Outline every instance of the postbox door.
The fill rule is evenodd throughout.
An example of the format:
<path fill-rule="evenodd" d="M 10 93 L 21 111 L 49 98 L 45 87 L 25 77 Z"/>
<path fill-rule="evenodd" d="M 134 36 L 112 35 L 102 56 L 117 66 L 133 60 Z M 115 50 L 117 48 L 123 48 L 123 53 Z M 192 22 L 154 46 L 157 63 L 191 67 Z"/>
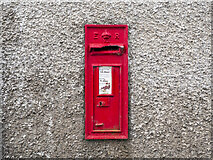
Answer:
<path fill-rule="evenodd" d="M 120 112 L 120 66 L 97 66 L 93 67 L 94 73 L 94 78 L 93 82 L 94 90 L 93 88 L 94 93 L 93 104 L 93 132 L 120 132 L 120 117 L 121 119 Z"/>

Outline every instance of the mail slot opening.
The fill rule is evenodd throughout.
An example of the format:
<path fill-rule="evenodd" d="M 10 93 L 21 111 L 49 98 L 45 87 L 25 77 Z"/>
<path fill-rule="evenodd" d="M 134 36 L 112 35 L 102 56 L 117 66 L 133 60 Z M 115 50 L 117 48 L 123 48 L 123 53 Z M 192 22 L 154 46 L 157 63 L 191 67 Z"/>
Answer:
<path fill-rule="evenodd" d="M 105 46 L 101 48 L 93 48 L 93 51 L 97 51 L 95 52 L 100 51 L 119 51 L 119 46 Z"/>
<path fill-rule="evenodd" d="M 112 55 L 110 54 L 122 55 L 124 52 L 124 45 L 120 44 L 122 45 L 119 44 L 119 45 L 114 44 L 116 45 L 112 44 L 110 45 L 109 43 L 108 45 L 102 44 L 92 44 L 89 46 L 89 50 L 91 53 L 91 55 L 103 54 L 107 54 Z"/>

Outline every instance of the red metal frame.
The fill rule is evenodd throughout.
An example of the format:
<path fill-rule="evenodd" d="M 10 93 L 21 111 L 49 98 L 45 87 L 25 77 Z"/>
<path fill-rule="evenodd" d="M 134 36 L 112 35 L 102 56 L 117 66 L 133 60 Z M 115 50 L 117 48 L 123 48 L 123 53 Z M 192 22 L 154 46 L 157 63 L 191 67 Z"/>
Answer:
<path fill-rule="evenodd" d="M 85 25 L 85 139 L 128 139 L 128 25 L 95 25 L 91 24 L 89 25 Z M 99 66 L 111 66 L 112 68 L 111 75 L 112 73 L 112 94 L 99 94 Z M 101 100 L 107 105 L 102 108 L 96 104 Z"/>

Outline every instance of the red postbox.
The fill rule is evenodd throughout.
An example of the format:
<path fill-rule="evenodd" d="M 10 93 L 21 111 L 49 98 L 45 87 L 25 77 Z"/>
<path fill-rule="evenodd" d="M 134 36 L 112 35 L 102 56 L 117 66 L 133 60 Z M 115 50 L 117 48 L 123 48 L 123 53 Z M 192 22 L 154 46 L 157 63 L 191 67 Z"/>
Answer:
<path fill-rule="evenodd" d="M 85 25 L 85 139 L 128 139 L 128 25 Z"/>

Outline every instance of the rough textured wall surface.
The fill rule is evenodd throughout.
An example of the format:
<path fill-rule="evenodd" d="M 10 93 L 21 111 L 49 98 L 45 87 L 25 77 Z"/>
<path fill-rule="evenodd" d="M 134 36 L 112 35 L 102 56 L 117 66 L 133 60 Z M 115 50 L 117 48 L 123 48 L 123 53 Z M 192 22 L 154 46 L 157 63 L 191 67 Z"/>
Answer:
<path fill-rule="evenodd" d="M 84 2 L 41 2 L 3 3 L 1 7 L 2 19 L 1 27 L 2 31 L 3 75 L 3 87 L 2 91 L 3 97 L 3 148 L 5 158 L 20 157 L 55 157 L 86 158 L 99 157 L 111 158 L 133 157 L 154 158 L 162 157 L 173 158 L 177 157 L 187 158 L 191 157 L 210 158 L 211 154 L 211 132 L 211 56 L 210 46 L 211 38 L 211 2 L 181 2 L 177 3 L 159 2 L 121 2 L 86 1 Z M 84 136 L 84 24 L 129 24 L 129 140 L 97 140 L 85 141 Z"/>
<path fill-rule="evenodd" d="M 3 130 L 2 125 L 2 114 L 3 116 L 2 109 L 2 103 L 3 105 L 2 97 L 2 93 L 3 81 L 2 77 L 3 73 L 3 55 L 2 46 L 3 48 L 2 43 L 3 39 L 2 34 L 3 31 L 1 27 L 0 28 L 0 159 L 2 159 L 2 128 Z M 4 10 L 0 9 L 0 24 L 2 24 L 2 11 Z"/>

